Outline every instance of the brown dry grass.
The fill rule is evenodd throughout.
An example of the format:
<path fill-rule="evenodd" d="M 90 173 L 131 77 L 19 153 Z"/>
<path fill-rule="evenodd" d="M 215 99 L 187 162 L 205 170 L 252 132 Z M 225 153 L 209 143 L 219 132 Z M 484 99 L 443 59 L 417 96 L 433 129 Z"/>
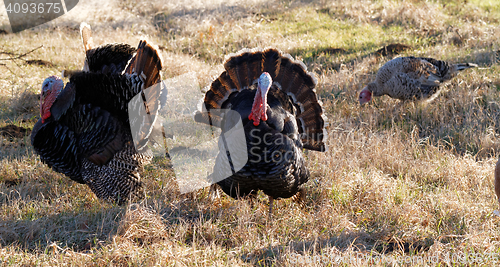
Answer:
<path fill-rule="evenodd" d="M 499 219 L 491 213 L 498 208 L 493 189 L 493 170 L 499 155 L 500 81 L 498 61 L 494 52 L 500 49 L 500 5 L 496 2 L 466 1 L 464 5 L 450 1 L 228 1 L 109 1 L 95 9 L 95 1 L 85 1 L 67 15 L 45 25 L 16 34 L 0 35 L 0 52 L 23 53 L 43 44 L 43 48 L 28 55 L 21 61 L 1 61 L 0 71 L 0 127 L 10 124 L 31 128 L 38 118 L 37 96 L 42 80 L 50 75 L 58 75 L 62 69 L 81 68 L 84 56 L 77 26 L 83 19 L 93 26 L 95 43 L 124 42 L 134 45 L 144 35 L 160 47 L 165 65 L 164 77 L 168 78 L 194 71 L 201 89 L 222 71 L 224 56 L 244 48 L 275 46 L 302 60 L 320 78 L 317 90 L 329 122 L 328 153 L 307 152 L 307 161 L 312 174 L 307 186 L 306 208 L 301 210 L 289 200 L 276 201 L 272 221 L 267 221 L 267 199 L 261 194 L 253 206 L 248 201 L 235 201 L 226 196 L 214 197 L 207 189 L 181 196 L 168 160 L 159 157 L 145 169 L 146 200 L 123 207 L 99 202 L 87 187 L 75 183 L 46 167 L 33 152 L 28 138 L 0 138 L 0 263 L 7 266 L 49 265 L 96 266 L 365 266 L 409 266 L 494 265 L 499 261 L 500 245 Z M 429 56 L 456 62 L 475 62 L 482 68 L 468 70 L 446 85 L 443 93 L 431 103 L 398 105 L 398 101 L 382 96 L 363 108 L 357 104 L 357 92 L 373 79 L 377 69 L 393 56 L 381 57 L 373 52 L 390 43 L 401 43 L 412 46 L 403 55 Z M 52 63 L 47 65 L 25 64 L 24 60 L 42 60 Z M 8 29 L 4 15 L 0 20 L 0 29 Z"/>

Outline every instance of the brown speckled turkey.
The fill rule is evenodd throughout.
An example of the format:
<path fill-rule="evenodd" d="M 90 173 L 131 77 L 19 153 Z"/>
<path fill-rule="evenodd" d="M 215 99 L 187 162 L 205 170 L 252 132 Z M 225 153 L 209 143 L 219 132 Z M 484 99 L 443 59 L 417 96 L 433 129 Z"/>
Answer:
<path fill-rule="evenodd" d="M 477 66 L 476 64 L 470 63 L 463 63 L 455 64 L 431 58 L 417 57 L 399 57 L 389 61 L 380 68 L 376 76 L 375 81 L 368 84 L 359 94 L 359 101 L 361 105 L 370 101 L 374 97 L 385 95 L 405 101 L 409 100 L 412 101 L 426 100 L 430 101 L 438 95 L 440 90 L 440 85 L 456 76 L 459 71 Z"/>
<path fill-rule="evenodd" d="M 130 100 L 145 89 L 161 81 L 160 71 L 163 67 L 158 51 L 145 41 L 141 41 L 135 54 L 128 59 L 124 57 L 119 61 L 108 64 L 107 57 L 87 55 L 89 71 L 74 72 L 65 86 L 62 80 L 53 75 L 43 82 L 40 103 L 41 119 L 35 124 L 31 136 L 31 143 L 42 161 L 56 171 L 64 174 L 73 180 L 87 185 L 99 198 L 119 203 L 123 203 L 132 197 L 141 196 L 140 172 L 143 165 L 149 163 L 152 157 L 150 152 L 139 153 L 134 145 L 129 121 L 128 106 Z M 104 67 L 111 71 L 102 71 L 104 66 L 117 66 L 113 68 Z"/>
<path fill-rule="evenodd" d="M 204 98 L 205 110 L 194 115 L 196 121 L 214 125 L 226 132 L 233 126 L 234 122 L 222 119 L 212 112 L 218 109 L 230 109 L 239 113 L 245 134 L 246 144 L 243 153 L 248 153 L 248 161 L 239 171 L 230 170 L 231 176 L 217 183 L 224 192 L 234 198 L 253 196 L 261 189 L 270 199 L 269 215 L 271 214 L 273 199 L 292 197 L 302 205 L 305 195 L 303 185 L 309 180 L 309 172 L 302 152 L 303 148 L 318 151 L 326 151 L 325 140 L 326 136 L 325 123 L 322 106 L 316 95 L 315 88 L 317 82 L 312 73 L 307 72 L 303 63 L 276 49 L 269 48 L 264 50 L 251 50 L 245 49 L 236 54 L 230 56 L 224 65 L 225 70 L 211 85 Z M 217 164 L 229 160 L 226 153 L 219 153 L 214 169 L 214 173 L 225 164 Z"/>

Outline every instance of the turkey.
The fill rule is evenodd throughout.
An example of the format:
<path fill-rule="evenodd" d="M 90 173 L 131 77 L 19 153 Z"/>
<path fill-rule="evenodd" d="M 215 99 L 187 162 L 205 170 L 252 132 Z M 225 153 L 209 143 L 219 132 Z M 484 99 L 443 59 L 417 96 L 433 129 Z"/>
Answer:
<path fill-rule="evenodd" d="M 147 150 L 139 152 L 134 144 L 129 119 L 129 102 L 135 96 L 151 86 L 161 82 L 160 71 L 162 67 L 161 59 L 156 49 L 145 41 L 140 41 L 136 53 L 125 66 L 122 74 L 119 69 L 107 72 L 74 72 L 65 86 L 62 80 L 55 76 L 45 79 L 42 85 L 40 104 L 41 117 L 32 130 L 31 143 L 42 161 L 56 171 L 64 174 L 76 182 L 88 185 L 98 198 L 122 204 L 129 199 L 141 196 L 140 172 L 143 165 L 148 164 L 152 158 L 151 152 Z M 108 65 L 105 61 L 95 64 L 89 59 L 89 70 Z M 153 99 L 144 104 L 155 103 Z M 138 97 L 143 104 L 143 99 Z"/>
<path fill-rule="evenodd" d="M 430 58 L 416 57 L 399 57 L 389 61 L 378 70 L 375 81 L 368 84 L 359 94 L 359 101 L 361 105 L 371 100 L 372 96 L 376 97 L 384 95 L 388 95 L 393 98 L 399 99 L 403 101 L 412 100 L 410 101 L 426 100 L 430 101 L 438 95 L 440 90 L 440 85 L 456 76 L 459 71 L 470 68 L 477 67 L 477 65 L 472 63 L 465 63 L 455 64 Z"/>
<path fill-rule="evenodd" d="M 234 126 L 234 120 L 223 118 L 217 110 L 222 109 L 229 109 L 237 112 L 242 121 L 246 144 L 242 148 L 242 153 L 247 153 L 248 159 L 242 169 L 235 171 L 231 164 L 231 156 L 227 152 L 218 154 L 212 176 L 217 176 L 217 172 L 227 173 L 228 170 L 220 170 L 227 166 L 223 161 L 230 161 L 230 177 L 217 182 L 221 189 L 228 195 L 236 199 L 249 196 L 254 197 L 259 189 L 269 197 L 269 214 L 272 214 L 273 199 L 292 197 L 302 207 L 305 196 L 303 185 L 309 180 L 309 173 L 302 152 L 303 148 L 318 151 L 326 151 L 325 141 L 326 136 L 325 123 L 322 106 L 316 95 L 315 88 L 317 82 L 312 73 L 307 72 L 303 63 L 276 49 L 269 48 L 264 50 L 253 50 L 245 49 L 229 57 L 224 66 L 225 70 L 211 85 L 204 98 L 205 109 L 195 114 L 195 121 L 213 125 L 221 128 L 223 134 Z"/>

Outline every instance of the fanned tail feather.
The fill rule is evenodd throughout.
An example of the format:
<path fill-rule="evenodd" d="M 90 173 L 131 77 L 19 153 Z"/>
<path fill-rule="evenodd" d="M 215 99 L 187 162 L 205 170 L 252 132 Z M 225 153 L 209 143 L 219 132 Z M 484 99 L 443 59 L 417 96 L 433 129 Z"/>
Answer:
<path fill-rule="evenodd" d="M 237 91 L 237 86 L 225 70 L 212 84 L 210 90 L 206 93 L 205 100 L 205 104 L 207 109 L 219 109 L 224 101 L 226 101 L 229 96 L 233 91 Z"/>
<path fill-rule="evenodd" d="M 457 65 L 457 69 L 458 71 L 465 70 L 465 69 L 478 67 L 478 65 L 473 63 L 460 63 L 458 64 Z"/>
<path fill-rule="evenodd" d="M 436 67 L 440 77 L 442 77 L 446 80 L 448 80 L 456 74 L 456 72 L 470 68 L 478 67 L 478 65 L 473 63 L 464 63 L 452 64 L 446 61 L 439 60 L 432 58 L 421 57 L 420 59 L 426 60 L 432 64 Z"/>
<path fill-rule="evenodd" d="M 80 25 L 80 32 L 84 47 L 85 51 L 92 50 L 90 49 L 94 48 L 93 39 L 91 35 L 91 29 L 90 25 L 85 22 L 82 22 Z"/>
<path fill-rule="evenodd" d="M 294 62 L 293 58 L 287 54 L 282 56 L 280 64 L 280 69 L 277 76 L 274 80 L 281 85 L 281 88 L 284 92 L 291 93 L 296 97 L 298 97 L 297 90 L 299 90 L 303 81 L 299 79 L 302 74 L 308 75 L 307 74 L 302 67 L 300 62 Z"/>
<path fill-rule="evenodd" d="M 149 137 L 152 133 L 158 111 L 160 107 L 160 97 L 162 93 L 161 73 L 162 63 L 158 50 L 146 41 L 145 40 L 141 40 L 138 46 L 136 54 L 129 62 L 124 71 L 125 74 L 136 74 L 142 82 L 141 99 L 147 114 L 138 120 L 131 121 L 131 128 L 139 131 L 138 133 L 134 133 L 137 138 L 136 147 L 139 151 L 143 152 Z M 131 103 L 130 107 L 137 109 L 139 106 L 135 103 Z M 141 114 L 140 110 L 135 110 L 132 114 Z M 145 93 L 145 89 L 149 89 Z"/>
<path fill-rule="evenodd" d="M 268 49 L 263 52 L 263 58 L 265 58 L 262 65 L 262 71 L 267 72 L 269 73 L 273 80 L 275 80 L 279 73 L 281 68 L 281 64 L 282 58 L 280 51 L 279 51 L 275 49 Z"/>
<path fill-rule="evenodd" d="M 261 64 L 262 60 L 260 52 L 252 52 L 251 50 L 245 49 L 238 56 L 232 57 L 224 64 L 227 73 L 235 84 L 238 91 L 242 89 L 251 85 L 256 78 L 262 73 L 261 68 Z"/>
<path fill-rule="evenodd" d="M 129 62 L 124 72 L 128 74 L 136 73 L 137 74 L 144 79 L 144 89 L 145 89 L 157 83 L 161 82 L 161 77 L 160 72 L 162 68 L 162 63 L 161 58 L 159 54 L 158 49 L 155 48 L 145 40 L 141 40 L 138 46 L 136 54 Z"/>

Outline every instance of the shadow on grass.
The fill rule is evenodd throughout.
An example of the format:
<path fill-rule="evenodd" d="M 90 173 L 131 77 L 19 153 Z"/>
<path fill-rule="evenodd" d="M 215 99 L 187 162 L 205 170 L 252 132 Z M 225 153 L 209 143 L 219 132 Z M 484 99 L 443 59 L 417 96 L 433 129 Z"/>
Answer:
<path fill-rule="evenodd" d="M 39 252 L 46 250 L 51 244 L 55 243 L 61 246 L 69 247 L 76 251 L 85 251 L 94 247 L 98 247 L 103 243 L 107 242 L 112 234 L 116 233 L 120 220 L 124 212 L 124 207 L 111 207 L 108 208 L 90 211 L 79 211 L 63 212 L 55 215 L 43 216 L 28 212 L 21 218 L 17 220 L 6 220 L 0 221 L 0 242 L 2 246 L 16 246 L 24 251 Z M 57 207 L 51 206 L 46 206 L 49 210 Z"/>
<path fill-rule="evenodd" d="M 33 154 L 33 149 L 30 142 L 30 134 L 22 138 L 4 137 L 0 136 L 0 161 L 7 159 L 30 160 Z"/>
<path fill-rule="evenodd" d="M 379 256 L 396 257 L 395 255 L 417 255 L 427 251 L 433 245 L 434 241 L 430 239 L 414 242 L 398 241 L 383 241 L 370 238 L 366 232 L 363 231 L 344 233 L 327 238 L 320 238 L 315 240 L 293 241 L 286 245 L 270 246 L 245 255 L 241 259 L 256 266 L 271 266 L 277 262 L 301 263 L 299 262 L 323 264 L 328 263 L 332 264 L 360 262 Z M 391 253 L 398 252 L 396 254 Z"/>

